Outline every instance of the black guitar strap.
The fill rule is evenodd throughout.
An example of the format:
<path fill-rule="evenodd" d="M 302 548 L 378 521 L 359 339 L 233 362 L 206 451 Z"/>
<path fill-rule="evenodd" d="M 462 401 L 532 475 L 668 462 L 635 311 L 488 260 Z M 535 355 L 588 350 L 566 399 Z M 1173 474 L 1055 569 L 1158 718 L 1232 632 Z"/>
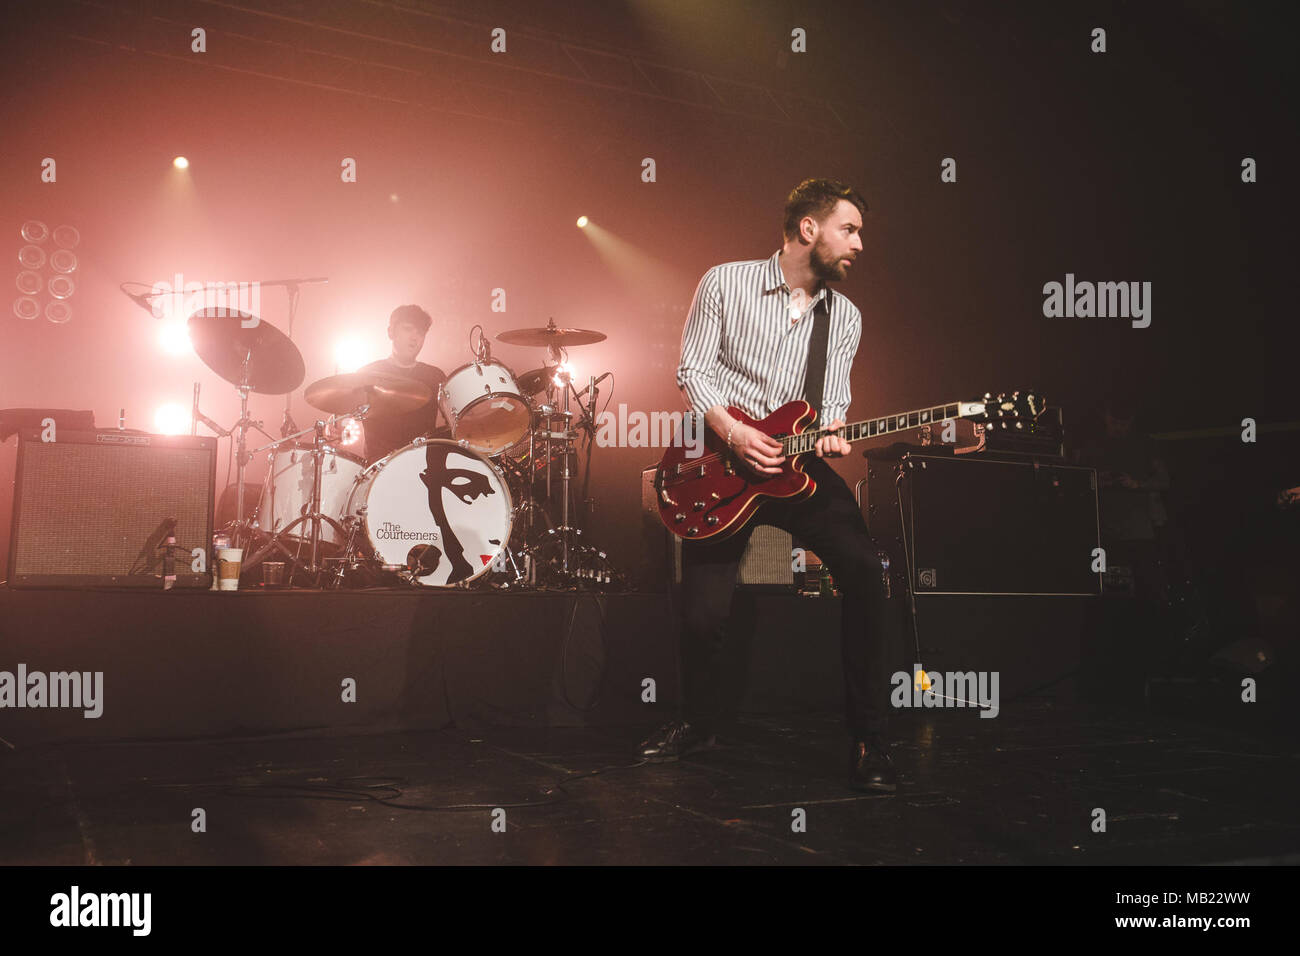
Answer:
<path fill-rule="evenodd" d="M 831 292 L 827 287 L 825 294 L 816 306 L 809 346 L 808 359 L 804 387 L 804 397 L 818 413 L 817 424 L 822 426 L 821 415 L 824 397 L 824 384 L 827 365 L 827 356 L 829 336 L 829 312 Z"/>

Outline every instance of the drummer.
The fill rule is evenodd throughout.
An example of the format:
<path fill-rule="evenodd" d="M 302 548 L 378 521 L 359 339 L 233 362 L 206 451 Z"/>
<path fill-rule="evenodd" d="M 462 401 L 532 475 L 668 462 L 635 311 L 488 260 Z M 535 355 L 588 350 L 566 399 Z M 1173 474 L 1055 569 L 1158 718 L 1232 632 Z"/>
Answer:
<path fill-rule="evenodd" d="M 369 461 L 374 461 L 409 443 L 415 438 L 426 435 L 433 436 L 438 432 L 438 391 L 447 378 L 441 369 L 417 360 L 433 321 L 429 314 L 416 305 L 401 305 L 392 312 L 388 326 L 388 336 L 393 344 L 391 356 L 371 363 L 358 370 L 362 372 L 372 371 L 409 379 L 429 385 L 434 394 L 426 405 L 411 412 L 384 415 L 373 413 L 367 416 L 364 422 L 366 454 Z"/>

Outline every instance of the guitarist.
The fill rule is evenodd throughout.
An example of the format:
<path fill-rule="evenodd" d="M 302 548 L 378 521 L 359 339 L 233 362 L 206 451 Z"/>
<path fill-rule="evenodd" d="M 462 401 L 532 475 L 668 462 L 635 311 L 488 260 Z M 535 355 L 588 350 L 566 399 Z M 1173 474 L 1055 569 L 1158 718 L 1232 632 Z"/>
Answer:
<path fill-rule="evenodd" d="M 844 295 L 832 294 L 829 284 L 843 279 L 863 247 L 860 235 L 866 203 L 854 189 L 833 180 L 809 179 L 791 192 L 785 205 L 782 248 L 766 260 L 734 262 L 712 267 L 699 283 L 685 327 L 677 382 L 690 406 L 754 476 L 778 474 L 782 460 L 780 442 L 728 414 L 729 404 L 761 419 L 790 401 L 806 398 L 819 412 L 816 421 L 842 427 L 850 400 L 850 369 L 861 335 L 861 313 Z M 721 652 L 739 564 L 756 521 L 781 527 L 798 537 L 830 566 L 842 595 L 842 647 L 848 730 L 851 735 L 850 784 L 854 789 L 894 792 L 897 782 L 885 736 L 888 695 L 886 668 L 887 619 L 881 564 L 851 490 L 824 459 L 849 453 L 849 442 L 834 434 L 820 439 L 803 467 L 817 485 L 815 494 L 801 500 L 769 499 L 762 504 L 756 518 L 722 541 L 682 541 L 683 630 L 681 652 L 683 684 L 682 719 L 672 721 L 641 744 L 641 756 L 648 761 L 666 761 L 712 746 L 720 720 Z"/>

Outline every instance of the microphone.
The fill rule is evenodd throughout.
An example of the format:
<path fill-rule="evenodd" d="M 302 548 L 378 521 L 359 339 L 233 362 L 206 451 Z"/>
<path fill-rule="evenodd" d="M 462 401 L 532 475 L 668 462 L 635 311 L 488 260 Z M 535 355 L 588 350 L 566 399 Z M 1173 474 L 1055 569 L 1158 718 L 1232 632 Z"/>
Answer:
<path fill-rule="evenodd" d="M 121 291 L 138 306 L 153 315 L 153 305 L 151 300 L 154 296 L 152 292 L 148 293 L 133 293 L 121 288 Z"/>
<path fill-rule="evenodd" d="M 580 398 L 585 395 L 590 391 L 598 392 L 597 387 L 599 383 L 612 376 L 613 372 L 607 372 L 594 380 L 586 389 L 579 393 L 578 397 Z"/>
<path fill-rule="evenodd" d="M 169 590 L 174 587 L 176 580 L 174 556 L 174 551 L 176 544 L 176 532 L 177 518 L 168 516 L 163 523 L 166 528 L 166 541 L 163 562 L 163 572 L 164 590 Z"/>
<path fill-rule="evenodd" d="M 205 425 L 219 437 L 229 436 L 230 432 L 224 429 L 216 422 L 201 412 L 199 406 L 200 385 L 197 381 L 194 385 L 194 395 L 192 409 L 192 435 L 197 435 L 197 426 L 200 422 Z"/>

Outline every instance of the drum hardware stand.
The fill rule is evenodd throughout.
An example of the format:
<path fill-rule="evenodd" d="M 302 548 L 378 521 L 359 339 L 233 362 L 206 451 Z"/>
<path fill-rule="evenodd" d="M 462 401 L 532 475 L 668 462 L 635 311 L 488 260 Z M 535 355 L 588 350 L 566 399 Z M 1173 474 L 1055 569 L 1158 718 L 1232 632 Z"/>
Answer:
<path fill-rule="evenodd" d="M 513 585 L 527 587 L 529 583 L 527 570 L 521 570 L 519 562 L 513 549 L 506 542 L 503 546 L 503 552 L 509 565 L 509 569 L 502 569 L 499 573 L 508 575 L 513 571 L 513 578 L 501 586 L 506 587 Z M 519 556 L 524 559 L 525 569 L 529 568 L 529 557 L 522 549 Z"/>
<path fill-rule="evenodd" d="M 248 366 L 251 359 L 251 351 L 246 351 L 243 358 L 241 380 L 236 389 L 240 397 L 240 416 L 230 429 L 223 429 L 205 415 L 197 412 L 197 401 L 195 406 L 196 420 L 203 423 L 219 437 L 232 437 L 236 444 L 237 477 L 236 514 L 234 521 L 226 526 L 231 532 L 232 547 L 246 547 L 252 538 L 251 522 L 244 517 L 245 493 L 245 476 L 246 466 L 254 454 L 247 451 L 246 435 L 251 426 L 269 438 L 273 437 L 263 430 L 261 421 L 251 419 L 248 414 L 248 396 L 250 389 L 248 382 Z"/>
<path fill-rule="evenodd" d="M 342 589 L 346 582 L 347 571 L 356 568 L 359 564 L 356 558 L 356 540 L 360 525 L 359 517 L 352 515 L 348 515 L 343 518 L 342 524 L 347 533 L 347 538 L 341 554 L 337 562 L 337 569 L 328 576 L 322 589 L 333 590 Z"/>
<path fill-rule="evenodd" d="M 247 415 L 247 398 L 250 387 L 248 377 L 248 367 L 252 354 L 251 350 L 246 350 L 243 359 L 241 380 L 237 388 L 241 397 L 241 417 L 235 427 L 239 430 L 237 450 L 238 467 L 237 476 L 237 505 L 236 518 L 232 531 L 232 545 L 246 548 L 252 541 L 251 523 L 244 517 L 245 473 L 246 466 L 252 455 L 246 452 L 246 438 L 247 426 L 251 424 L 266 437 L 271 438 L 264 430 L 260 421 L 253 422 Z M 288 325 L 288 339 L 292 343 L 293 323 L 296 313 L 301 284 L 329 282 L 327 278 L 260 280 L 257 287 L 284 286 L 289 298 Z M 282 437 L 286 437 L 286 430 L 294 425 L 290 410 L 292 390 L 285 393 L 285 410 L 281 428 Z"/>
<path fill-rule="evenodd" d="M 288 297 L 287 336 L 292 343 L 294 325 L 300 294 L 300 284 L 325 283 L 329 281 L 327 277 L 311 277 L 313 278 L 260 280 L 257 287 L 281 286 L 285 288 Z M 292 395 L 291 391 L 285 393 L 285 405 L 281 428 L 281 438 L 287 438 L 289 433 L 297 428 L 290 411 Z"/>
<path fill-rule="evenodd" d="M 568 371 L 557 372 L 564 394 L 564 409 L 558 412 L 552 405 L 544 405 L 540 410 L 545 425 L 542 434 L 545 444 L 546 466 L 546 499 L 552 498 L 554 457 L 552 443 L 559 442 L 563 458 L 559 478 L 561 520 L 559 525 L 548 527 L 543 542 L 525 551 L 536 562 L 533 552 L 553 548 L 559 550 L 558 565 L 555 569 L 563 585 L 577 584 L 581 580 L 605 581 L 606 572 L 579 566 L 585 562 L 576 559 L 580 555 L 590 561 L 592 554 L 604 561 L 604 555 L 596 549 L 579 541 L 583 531 L 573 524 L 572 496 L 574 443 L 580 430 L 594 436 L 595 429 L 596 377 L 592 376 L 587 392 L 580 394 L 574 389 Z M 582 417 L 574 424 L 571 400 L 577 401 Z M 528 529 L 531 537 L 536 530 L 530 510 Z M 563 430 L 556 433 L 554 426 L 557 419 L 564 420 Z M 530 459 L 533 455 L 535 436 L 530 434 Z M 559 350 L 552 348 L 552 358 L 560 358 Z M 591 396 L 583 406 L 583 394 Z M 530 463 L 529 476 L 531 490 L 532 467 Z"/>
<path fill-rule="evenodd" d="M 260 550 L 245 562 L 245 569 L 250 569 L 261 563 L 272 550 L 279 550 L 295 568 L 307 574 L 322 588 L 321 577 L 325 570 L 320 553 L 320 534 L 322 522 L 328 523 L 342 536 L 350 538 L 349 533 L 336 519 L 321 512 L 322 471 L 326 445 L 325 432 L 327 420 L 317 420 L 312 427 L 287 436 L 264 447 L 274 449 L 309 432 L 314 432 L 311 454 L 313 461 L 313 484 L 308 506 L 310 510 L 277 530 L 270 531 L 270 539 Z M 310 522 L 311 529 L 308 537 L 311 543 L 310 560 L 306 566 L 300 558 L 302 546 L 300 542 L 296 552 L 291 551 L 280 539 L 303 522 Z M 344 417 L 363 419 L 370 405 L 364 405 L 354 412 Z M 270 474 L 269 500 L 274 502 L 274 462 Z M 340 562 L 339 570 L 334 574 L 338 580 L 342 579 L 344 563 Z M 286 584 L 292 580 L 293 570 L 286 574 Z M 338 416 L 331 416 L 329 422 L 335 421 Z"/>

